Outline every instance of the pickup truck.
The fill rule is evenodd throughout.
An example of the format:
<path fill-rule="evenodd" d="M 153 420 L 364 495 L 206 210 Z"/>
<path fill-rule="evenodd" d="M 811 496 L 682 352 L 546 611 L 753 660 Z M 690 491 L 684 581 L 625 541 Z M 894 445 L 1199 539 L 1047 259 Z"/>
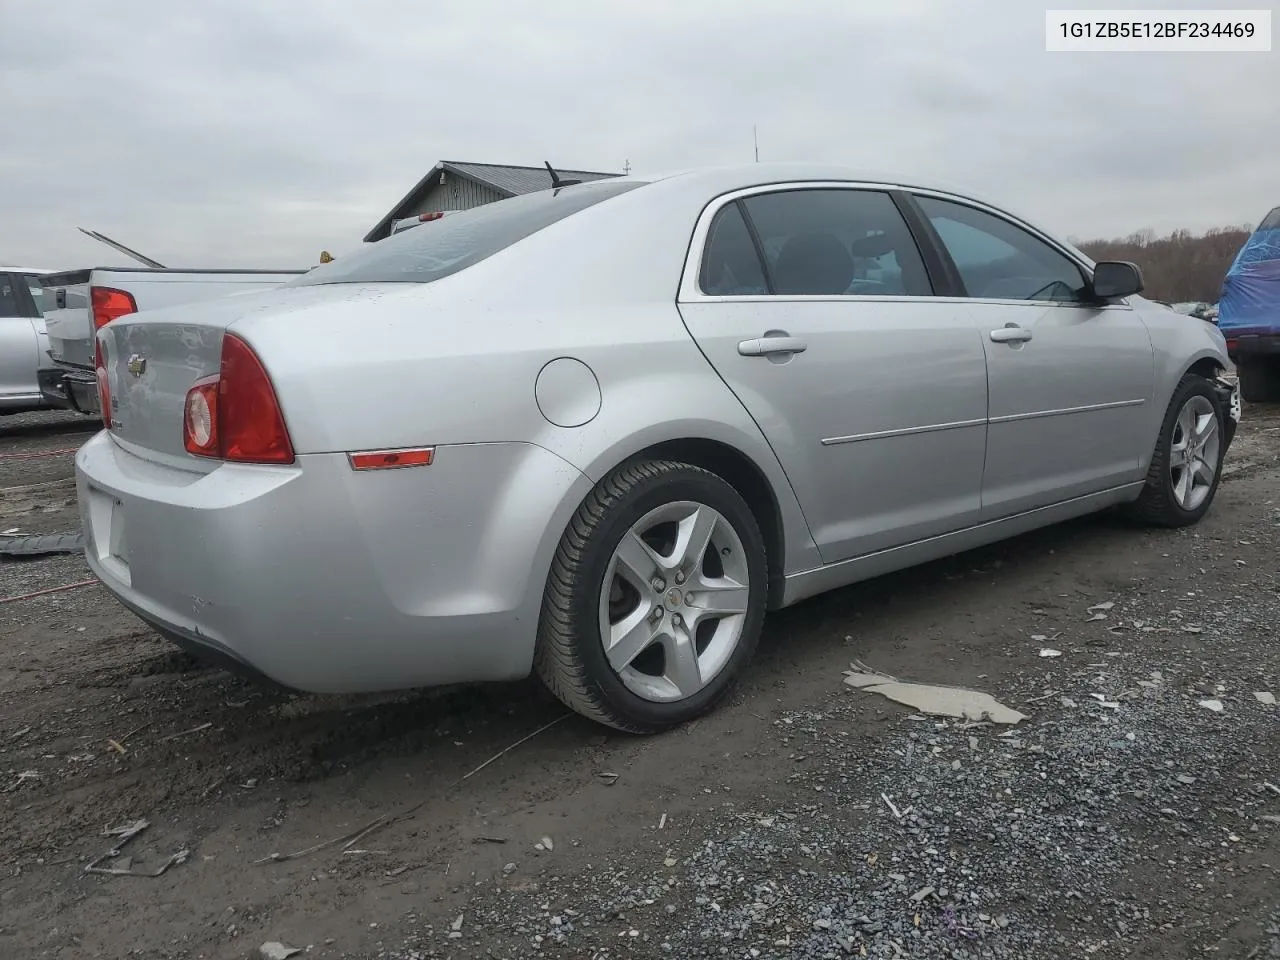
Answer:
<path fill-rule="evenodd" d="M 100 416 L 94 361 L 94 340 L 97 330 L 115 318 L 137 312 L 199 301 L 277 286 L 307 271 L 225 270 L 187 270 L 146 267 L 98 267 L 43 275 L 38 278 L 48 303 L 43 312 L 51 365 L 39 371 L 39 393 L 47 405 Z"/>
<path fill-rule="evenodd" d="M 38 370 L 52 362 L 48 355 L 45 323 L 42 317 L 43 291 L 38 282 L 39 276 L 53 272 L 36 268 L 0 265 L 0 415 L 22 413 L 46 408 L 47 404 L 40 393 Z"/>

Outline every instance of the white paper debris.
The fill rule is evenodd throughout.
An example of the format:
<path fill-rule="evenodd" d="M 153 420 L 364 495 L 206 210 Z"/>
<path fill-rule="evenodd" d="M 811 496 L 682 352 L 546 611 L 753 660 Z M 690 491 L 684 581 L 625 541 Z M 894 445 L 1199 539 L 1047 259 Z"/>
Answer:
<path fill-rule="evenodd" d="M 1220 700 L 1214 699 L 1206 699 L 1198 702 L 1199 706 L 1217 713 L 1223 712 L 1224 706 Z"/>
<path fill-rule="evenodd" d="M 264 942 L 259 949 L 260 955 L 267 960 L 287 960 L 291 957 L 302 952 L 301 948 L 290 947 L 278 942 L 270 941 L 272 942 Z"/>
<path fill-rule="evenodd" d="M 855 663 L 855 669 L 846 672 L 844 682 L 851 687 L 879 694 L 923 713 L 975 721 L 985 720 L 999 724 L 1016 724 L 1025 719 L 1025 715 L 1001 704 L 989 694 L 964 688 L 908 682 L 871 670 L 864 665 Z"/>
<path fill-rule="evenodd" d="M 1040 658 L 1056 658 L 1062 656 L 1062 652 L 1058 650 L 1050 648 L 1042 648 L 1039 653 Z"/>
<path fill-rule="evenodd" d="M 1099 612 L 1090 617 L 1086 622 L 1093 622 L 1102 621 L 1107 619 L 1107 614 Z"/>
<path fill-rule="evenodd" d="M 542 837 L 540 841 L 540 847 L 549 852 L 554 850 L 554 844 L 552 838 L 548 837 Z"/>
<path fill-rule="evenodd" d="M 1269 692 L 1254 692 L 1253 695 L 1257 701 L 1263 704 L 1273 706 L 1277 704 L 1277 700 L 1275 695 Z"/>
<path fill-rule="evenodd" d="M 1094 605 L 1087 608 L 1087 612 L 1102 611 L 1108 611 L 1114 608 L 1115 604 L 1111 601 L 1106 601 Z"/>

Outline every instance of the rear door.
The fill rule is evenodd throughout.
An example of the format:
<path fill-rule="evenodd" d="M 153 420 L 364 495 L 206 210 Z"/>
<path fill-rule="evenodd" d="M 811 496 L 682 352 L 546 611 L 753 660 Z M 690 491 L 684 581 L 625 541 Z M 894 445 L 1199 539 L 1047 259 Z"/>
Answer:
<path fill-rule="evenodd" d="M 0 272 L 0 401 L 15 401 L 20 398 L 29 400 L 39 396 L 36 372 L 40 364 L 38 322 L 39 315 L 24 276 L 18 273 Z"/>
<path fill-rule="evenodd" d="M 916 195 L 917 203 L 959 276 L 967 304 L 981 328 L 986 351 L 990 401 L 983 497 L 984 520 L 1006 516 L 1136 481 L 1143 475 L 1142 461 L 1155 444 L 1149 425 L 1154 383 L 1153 351 L 1148 331 L 1136 312 L 1123 302 L 1104 305 L 1089 301 L 1085 267 L 1059 245 L 999 212 L 955 197 Z"/>
<path fill-rule="evenodd" d="M 889 188 L 837 183 L 778 185 L 721 197 L 700 218 L 681 292 L 679 309 L 694 340 L 760 427 L 786 471 L 825 562 L 834 562 L 964 527 L 979 516 L 987 407 L 985 357 L 979 331 L 968 311 L 936 298 L 926 263 Z"/>

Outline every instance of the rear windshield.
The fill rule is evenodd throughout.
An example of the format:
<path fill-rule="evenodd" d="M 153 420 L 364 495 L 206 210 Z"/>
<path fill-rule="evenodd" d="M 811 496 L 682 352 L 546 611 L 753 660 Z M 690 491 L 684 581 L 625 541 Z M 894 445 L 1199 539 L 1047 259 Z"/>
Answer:
<path fill-rule="evenodd" d="M 1280 206 L 1271 211 L 1258 227 L 1258 230 L 1268 230 L 1280 228 Z"/>
<path fill-rule="evenodd" d="M 643 182 L 602 180 L 519 196 L 486 204 L 396 234 L 316 268 L 284 286 L 376 282 L 429 282 L 454 274 L 583 209 L 641 186 Z"/>

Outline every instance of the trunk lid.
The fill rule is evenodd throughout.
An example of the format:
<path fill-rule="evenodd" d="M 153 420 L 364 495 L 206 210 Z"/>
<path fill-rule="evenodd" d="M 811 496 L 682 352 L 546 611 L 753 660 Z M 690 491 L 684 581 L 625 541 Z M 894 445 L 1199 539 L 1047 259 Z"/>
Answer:
<path fill-rule="evenodd" d="M 106 325 L 101 332 L 111 400 L 111 433 L 134 453 L 176 465 L 212 469 L 218 462 L 188 455 L 184 447 L 183 426 L 187 393 L 196 381 L 219 373 L 224 332 L 244 318 L 294 314 L 332 297 L 332 290 L 322 286 L 245 292 L 211 300 L 123 316 Z M 299 349 L 305 348 L 305 326 L 298 327 Z"/>

